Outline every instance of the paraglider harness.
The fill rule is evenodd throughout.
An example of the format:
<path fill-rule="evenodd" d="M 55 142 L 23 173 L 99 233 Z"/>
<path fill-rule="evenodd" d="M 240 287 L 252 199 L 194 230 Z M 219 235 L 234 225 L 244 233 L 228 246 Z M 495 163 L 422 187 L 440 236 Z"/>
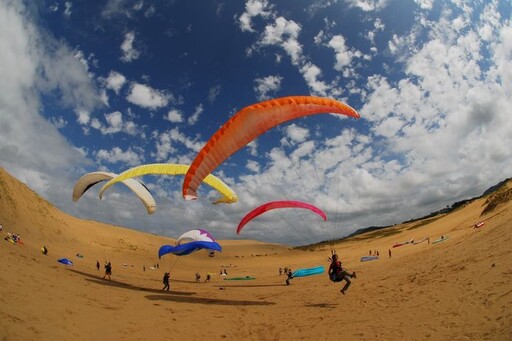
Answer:
<path fill-rule="evenodd" d="M 342 264 L 340 260 L 338 260 L 334 261 L 335 255 L 337 259 L 337 255 L 335 251 L 331 251 L 331 257 L 327 258 L 329 259 L 327 260 L 331 262 L 328 273 L 329 275 L 329 279 L 333 282 L 339 282 L 343 280 L 343 272 L 344 272 Z"/>

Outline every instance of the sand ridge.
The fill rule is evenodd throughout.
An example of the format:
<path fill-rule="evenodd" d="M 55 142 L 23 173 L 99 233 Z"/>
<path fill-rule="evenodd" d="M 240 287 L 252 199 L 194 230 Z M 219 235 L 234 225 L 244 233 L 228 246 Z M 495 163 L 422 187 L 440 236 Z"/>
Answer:
<path fill-rule="evenodd" d="M 91 221 L 81 220 L 62 213 L 2 169 L 0 175 L 0 220 L 6 231 L 20 233 L 25 245 L 15 245 L 3 240 L 0 244 L 0 335 L 4 340 L 67 339 L 87 340 L 210 339 L 287 340 L 293 339 L 354 340 L 512 340 L 512 227 L 512 204 L 506 201 L 482 217 L 486 198 L 476 200 L 451 213 L 428 220 L 412 222 L 358 236 L 336 244 L 307 250 L 293 249 L 287 246 L 244 240 L 220 241 L 224 251 L 211 258 L 203 251 L 186 257 L 156 257 L 160 245 L 173 243 L 172 239 Z M 321 265 L 327 266 L 331 247 L 336 249 L 345 265 L 359 274 L 345 296 L 339 293 L 341 285 L 330 282 L 326 274 L 292 279 L 292 285 L 285 286 L 285 276 L 279 276 L 278 268 L 288 266 L 293 269 Z M 432 241 L 442 235 L 450 236 L 448 240 L 438 244 L 426 243 L 390 248 L 395 243 L 429 236 Z M 219 269 L 226 269 L 229 277 L 254 276 L 252 281 L 224 281 Z M 360 258 L 376 248 L 381 254 L 379 261 L 359 262 Z M 162 276 L 165 271 L 171 271 L 171 292 L 162 292 Z M 105 260 L 113 263 L 112 281 L 102 279 Z M 55 260 L 66 256 L 76 264 L 72 267 L 63 266 Z M 39 251 L 43 244 L 48 246 L 50 253 L 46 257 Z M 195 271 L 202 273 L 201 283 L 194 282 Z M 485 220 L 484 227 L 475 230 L 474 223 Z M 210 283 L 203 281 L 207 272 L 213 273 Z M 99 272 L 96 268 L 96 260 L 103 265 Z M 392 249 L 392 257 L 388 258 L 388 249 Z M 158 269 L 149 269 L 158 263 Z"/>

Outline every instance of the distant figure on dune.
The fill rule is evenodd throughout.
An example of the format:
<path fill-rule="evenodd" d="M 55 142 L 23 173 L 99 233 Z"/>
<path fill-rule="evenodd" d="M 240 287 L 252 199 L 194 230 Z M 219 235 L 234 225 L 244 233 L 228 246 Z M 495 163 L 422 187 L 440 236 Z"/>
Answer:
<path fill-rule="evenodd" d="M 201 275 L 200 274 L 196 272 L 195 277 L 196 282 L 199 282 L 201 277 Z"/>
<path fill-rule="evenodd" d="M 170 275 L 170 273 L 169 272 L 165 272 L 163 279 L 163 282 L 164 286 L 162 290 L 166 290 L 169 291 L 170 287 L 169 281 Z"/>
<path fill-rule="evenodd" d="M 49 254 L 48 253 L 48 250 L 46 246 L 44 246 L 41 248 L 41 252 L 45 255 Z"/>
<path fill-rule="evenodd" d="M 207 273 L 206 276 L 205 282 L 209 282 L 211 278 L 211 274 L 209 273 Z"/>
<path fill-rule="evenodd" d="M 104 280 L 106 276 L 108 276 L 108 280 L 111 280 L 112 268 L 112 266 L 110 262 L 108 262 L 105 266 L 105 273 L 103 277 Z"/>
<path fill-rule="evenodd" d="M 354 272 L 350 273 L 342 266 L 341 261 L 338 260 L 338 255 L 333 253 L 332 257 L 332 261 L 328 271 L 329 278 L 334 282 L 340 282 L 344 280 L 346 281 L 345 286 L 339 291 L 344 295 L 348 289 L 351 283 L 350 278 L 357 278 L 356 273 Z"/>
<path fill-rule="evenodd" d="M 391 258 L 392 254 L 391 249 L 388 249 L 389 258 Z"/>
<path fill-rule="evenodd" d="M 294 278 L 293 273 L 291 269 L 286 269 L 288 270 L 287 274 L 286 285 L 290 285 L 290 280 Z"/>
<path fill-rule="evenodd" d="M 97 261 L 96 265 L 98 272 L 100 269 L 100 265 L 99 261 Z"/>

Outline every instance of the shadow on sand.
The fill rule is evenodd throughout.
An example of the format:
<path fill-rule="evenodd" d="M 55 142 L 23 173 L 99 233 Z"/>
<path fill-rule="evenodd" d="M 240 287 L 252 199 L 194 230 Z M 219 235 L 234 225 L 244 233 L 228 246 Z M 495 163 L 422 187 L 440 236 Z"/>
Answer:
<path fill-rule="evenodd" d="M 236 288 L 244 288 L 244 287 L 248 288 L 267 287 L 279 287 L 286 286 L 286 284 L 282 283 L 284 284 L 247 284 L 245 285 L 241 284 L 237 285 L 233 284 L 232 285 L 228 284 L 229 285 L 219 285 L 215 287 Z"/>
<path fill-rule="evenodd" d="M 146 298 L 153 301 L 161 300 L 186 303 L 195 304 L 218 305 L 237 306 L 255 306 L 274 305 L 274 302 L 262 301 L 235 300 L 217 299 L 213 298 L 197 297 L 191 297 L 189 296 L 185 297 L 170 295 L 147 295 Z"/>
<path fill-rule="evenodd" d="M 320 308 L 328 308 L 333 309 L 337 307 L 338 305 L 339 304 L 327 303 L 320 303 L 316 304 L 306 304 L 305 307 Z"/>
<path fill-rule="evenodd" d="M 111 280 L 105 280 L 97 277 L 88 273 L 72 269 L 67 269 L 67 270 L 81 275 L 90 278 L 86 278 L 87 281 L 97 284 L 113 287 L 145 292 L 158 293 L 162 294 L 164 292 L 160 289 L 147 288 L 125 283 L 120 282 Z M 170 294 L 175 295 L 180 295 L 187 296 L 196 294 L 196 292 L 187 292 L 171 291 L 167 291 L 164 295 Z"/>

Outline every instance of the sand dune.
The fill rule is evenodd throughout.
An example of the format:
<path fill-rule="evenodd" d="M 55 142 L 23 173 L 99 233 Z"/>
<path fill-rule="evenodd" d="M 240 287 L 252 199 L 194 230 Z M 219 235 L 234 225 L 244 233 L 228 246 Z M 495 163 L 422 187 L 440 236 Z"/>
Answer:
<path fill-rule="evenodd" d="M 412 222 L 358 236 L 333 245 L 346 266 L 359 274 L 345 296 L 339 294 L 340 284 L 331 283 L 325 275 L 295 278 L 290 286 L 284 285 L 285 277 L 278 274 L 278 267 L 290 266 L 294 269 L 327 264 L 330 246 L 303 251 L 280 245 L 244 240 L 222 240 L 223 252 L 212 258 L 202 251 L 186 257 L 165 257 L 159 261 L 156 255 L 158 247 L 174 240 L 123 228 L 75 218 L 61 212 L 0 168 L 0 222 L 4 227 L 3 236 L 7 231 L 21 234 L 24 245 L 15 245 L 3 240 L 0 245 L 0 337 L 4 340 L 114 340 L 209 339 L 288 340 L 292 339 L 345 340 L 512 340 L 512 201 L 502 199 L 494 209 L 481 217 L 487 198 L 478 199 L 451 213 L 428 220 Z M 450 238 L 439 244 L 426 243 L 390 248 L 397 242 L 428 237 L 432 241 L 443 235 Z M 101 263 L 109 259 L 113 265 L 112 281 L 102 280 L 103 270 L 98 271 L 95 266 L 97 259 Z M 224 267 L 230 277 L 255 276 L 255 281 L 226 281 L 218 273 Z M 359 262 L 360 258 L 376 248 L 382 253 L 379 261 Z M 171 270 L 171 292 L 161 292 L 163 272 Z M 196 271 L 213 273 L 212 281 L 196 283 L 193 276 Z M 55 262 L 59 257 L 68 257 L 76 263 L 72 268 Z M 49 253 L 46 257 L 39 251 L 42 245 L 48 246 Z M 475 230 L 474 223 L 485 220 L 484 227 Z M 159 269 L 149 269 L 158 263 Z M 391 248 L 392 258 L 387 252 Z"/>

